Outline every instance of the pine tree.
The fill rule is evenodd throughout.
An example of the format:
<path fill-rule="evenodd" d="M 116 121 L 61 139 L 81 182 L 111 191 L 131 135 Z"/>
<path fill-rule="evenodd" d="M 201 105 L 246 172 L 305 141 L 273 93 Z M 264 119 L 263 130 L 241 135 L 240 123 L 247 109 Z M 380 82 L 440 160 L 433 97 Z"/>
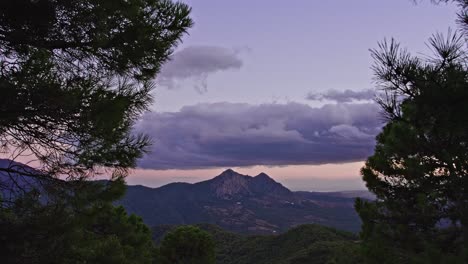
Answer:
<path fill-rule="evenodd" d="M 149 230 L 137 216 L 128 216 L 122 208 L 114 207 L 112 203 L 123 195 L 125 178 L 129 169 L 135 166 L 136 160 L 144 154 L 151 140 L 145 136 L 132 133 L 132 125 L 147 108 L 151 102 L 152 81 L 192 23 L 188 5 L 167 0 L 16 0 L 0 2 L 0 153 L 11 161 L 0 160 L 0 253 L 2 263 L 151 263 L 154 251 Z M 89 181 L 99 174 L 110 175 L 110 181 L 104 183 Z M 27 162 L 29 166 L 14 161 Z"/>
<path fill-rule="evenodd" d="M 43 177 L 66 176 L 70 179 L 86 179 L 96 174 L 100 168 L 105 168 L 107 173 L 125 174 L 126 169 L 133 167 L 137 158 L 141 156 L 150 142 L 146 136 L 131 134 L 132 125 L 151 102 L 152 81 L 183 35 L 192 24 L 189 14 L 191 9 L 184 4 L 162 0 L 16 0 L 12 1 L 0 1 L 0 92 L 0 143 L 3 153 L 8 153 L 10 159 L 20 158 L 34 164 L 35 173 L 29 177 Z M 16 167 L 0 168 L 0 172 L 8 174 L 23 174 Z"/>
<path fill-rule="evenodd" d="M 373 68 L 378 82 L 385 95 L 379 101 L 388 122 L 378 136 L 374 154 L 367 161 L 361 172 L 368 188 L 378 197 L 376 201 L 356 200 L 356 208 L 363 221 L 362 235 L 366 251 L 372 263 L 379 261 L 383 263 L 450 263 L 465 263 L 468 259 L 468 180 L 468 74 L 466 44 L 462 35 L 449 33 L 449 37 L 445 38 L 439 34 L 430 39 L 429 43 L 434 52 L 434 56 L 424 59 L 413 56 L 403 49 L 394 41 L 381 43 L 380 50 L 373 50 L 372 54 L 376 62 Z"/>

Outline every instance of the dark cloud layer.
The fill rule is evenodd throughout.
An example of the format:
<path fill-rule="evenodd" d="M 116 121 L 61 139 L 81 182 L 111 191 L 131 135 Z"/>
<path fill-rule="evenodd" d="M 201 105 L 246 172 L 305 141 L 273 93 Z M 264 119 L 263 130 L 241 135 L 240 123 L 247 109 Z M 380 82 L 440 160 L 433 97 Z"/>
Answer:
<path fill-rule="evenodd" d="M 183 107 L 179 112 L 146 114 L 138 124 L 136 129 L 151 135 L 154 141 L 153 150 L 140 161 L 139 167 L 155 169 L 186 169 L 235 166 L 313 164 L 339 163 L 363 160 L 372 153 L 375 135 L 379 132 L 382 125 L 378 114 L 380 109 L 374 103 L 350 104 L 331 104 L 316 108 L 297 103 L 256 105 L 228 103 L 214 103 Z"/>
<path fill-rule="evenodd" d="M 343 91 L 334 90 L 330 90 L 324 93 L 309 93 L 306 98 L 310 100 L 321 101 L 327 100 L 331 101 L 335 101 L 341 103 L 345 103 L 355 101 L 373 100 L 376 94 L 374 90 L 370 89 L 365 90 L 355 91 L 347 89 Z"/>
<path fill-rule="evenodd" d="M 189 46 L 173 54 L 168 62 L 163 66 L 161 71 L 157 78 L 159 84 L 169 88 L 174 88 L 178 86 L 181 81 L 191 81 L 194 88 L 201 92 L 205 92 L 208 86 L 207 79 L 209 75 L 219 71 L 224 71 L 232 69 L 237 69 L 241 68 L 243 64 L 238 51 L 226 48 L 214 46 Z"/>

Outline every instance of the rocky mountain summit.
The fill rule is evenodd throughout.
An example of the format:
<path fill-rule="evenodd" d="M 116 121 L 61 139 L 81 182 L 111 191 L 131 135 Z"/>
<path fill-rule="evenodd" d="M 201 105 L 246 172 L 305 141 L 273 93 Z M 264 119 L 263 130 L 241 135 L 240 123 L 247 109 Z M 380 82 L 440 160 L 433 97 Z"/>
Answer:
<path fill-rule="evenodd" d="M 275 181 L 266 174 L 262 173 L 254 177 L 240 174 L 230 169 L 228 169 L 213 179 L 205 182 L 198 183 L 199 185 L 208 184 L 210 185 L 210 189 L 215 193 L 218 198 L 225 199 L 231 199 L 262 195 L 279 196 L 291 194 L 291 191 L 279 183 Z"/>

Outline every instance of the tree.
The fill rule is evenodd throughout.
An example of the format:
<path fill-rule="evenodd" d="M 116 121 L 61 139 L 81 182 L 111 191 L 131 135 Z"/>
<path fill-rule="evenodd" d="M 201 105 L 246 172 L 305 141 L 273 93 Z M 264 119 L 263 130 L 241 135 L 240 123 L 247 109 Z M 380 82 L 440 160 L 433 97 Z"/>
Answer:
<path fill-rule="evenodd" d="M 428 43 L 434 52 L 434 56 L 424 59 L 413 56 L 393 41 L 380 44 L 380 50 L 373 50 L 372 55 L 375 61 L 374 70 L 376 78 L 385 95 L 379 101 L 388 122 L 378 136 L 374 154 L 367 161 L 361 172 L 369 190 L 376 194 L 376 201 L 356 200 L 356 208 L 363 222 L 361 235 L 364 241 L 364 248 L 371 263 L 466 263 L 468 259 L 468 130 L 468 74 L 466 44 L 462 35 L 450 33 L 446 39 L 440 34 L 433 36 Z"/>
<path fill-rule="evenodd" d="M 125 175 L 127 169 L 133 167 L 137 158 L 143 154 L 150 141 L 146 136 L 131 133 L 132 124 L 147 107 L 151 101 L 152 80 L 182 36 L 193 23 L 189 17 L 190 9 L 184 4 L 162 0 L 18 0 L 14 1 L 0 1 L 0 89 L 2 93 L 0 100 L 0 150 L 12 160 L 19 158 L 28 162 L 36 169 L 34 174 L 24 175 L 30 177 L 66 177 L 73 180 L 90 178 L 104 168 L 108 174 Z M 26 174 L 17 168 L 7 167 L 0 170 L 7 174 Z"/>
<path fill-rule="evenodd" d="M 133 123 L 147 108 L 152 100 L 153 79 L 193 22 L 189 17 L 190 9 L 187 5 L 166 0 L 16 0 L 12 1 L 0 1 L 0 135 L 0 153 L 9 160 L 0 160 L 0 177 L 0 244 L 2 260 L 11 263 L 146 263 L 151 261 L 152 245 L 148 230 L 137 216 L 127 216 L 122 208 L 116 208 L 111 204 L 123 194 L 124 179 L 128 171 L 145 152 L 150 142 L 149 138 L 132 132 Z M 104 184 L 87 181 L 101 174 L 110 175 L 110 181 Z"/>
<path fill-rule="evenodd" d="M 158 254 L 161 263 L 182 264 L 190 263 L 193 264 L 215 264 L 215 249 L 213 240 L 210 234 L 194 226 L 182 226 L 184 227 L 179 227 L 165 235 L 161 243 Z"/>
<path fill-rule="evenodd" d="M 110 203 L 123 192 L 123 182 L 110 184 L 104 192 L 102 183 L 90 182 L 84 192 L 80 192 L 74 200 L 76 204 L 72 207 L 52 205 L 43 205 L 33 197 L 23 196 L 15 201 L 15 205 L 5 210 L 0 211 L 0 253 L 3 263 L 105 263 L 152 263 L 154 247 L 150 231 L 138 216 L 132 215 L 128 216 L 122 207 L 115 207 Z M 92 202 L 85 196 L 93 196 Z"/>

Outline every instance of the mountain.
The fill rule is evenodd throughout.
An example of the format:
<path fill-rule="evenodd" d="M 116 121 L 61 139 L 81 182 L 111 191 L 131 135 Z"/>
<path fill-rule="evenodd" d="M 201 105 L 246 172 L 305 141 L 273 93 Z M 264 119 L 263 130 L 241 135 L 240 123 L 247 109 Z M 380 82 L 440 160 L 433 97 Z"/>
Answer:
<path fill-rule="evenodd" d="M 279 235 L 247 236 L 225 231 L 217 226 L 211 225 L 203 224 L 197 226 L 211 234 L 215 242 L 216 248 L 216 263 L 221 264 L 296 264 L 341 263 L 351 264 L 356 263 L 362 263 L 363 259 L 360 258 L 357 238 L 354 234 L 336 230 L 336 229 L 315 225 L 301 225 Z M 166 233 L 177 226 L 171 226 L 165 225 L 153 228 L 153 238 L 157 244 L 161 241 Z"/>
<path fill-rule="evenodd" d="M 241 199 L 244 197 L 250 197 L 267 195 L 280 197 L 291 194 L 289 190 L 274 180 L 264 173 L 262 173 L 254 177 L 239 174 L 232 170 L 228 169 L 218 176 L 211 180 L 195 184 L 195 186 L 204 186 L 208 185 L 210 192 L 214 193 L 217 198 L 229 200 L 236 199 Z"/>
<path fill-rule="evenodd" d="M 31 177 L 28 175 L 40 175 L 40 172 L 27 165 L 7 159 L 0 159 L 0 168 L 5 170 L 0 170 L 0 195 L 3 199 L 8 200 L 13 200 L 21 194 L 25 192 L 29 191 L 35 188 L 40 188 L 41 185 L 45 180 L 38 177 Z"/>
<path fill-rule="evenodd" d="M 128 186 L 126 194 L 117 204 L 121 204 L 130 212 L 141 216 L 147 225 L 152 226 L 167 224 L 177 225 L 202 223 L 215 224 L 227 230 L 240 233 L 253 234 L 274 234 L 281 233 L 297 225 L 313 223 L 319 224 L 353 232 L 358 232 L 360 228 L 360 221 L 353 207 L 355 194 L 365 197 L 368 193 L 343 192 L 329 193 L 307 192 L 293 192 L 263 173 L 254 177 L 240 174 L 232 170 L 227 170 L 213 179 L 193 184 L 185 183 L 173 183 L 157 188 L 152 188 L 141 186 Z M 0 159 L 0 168 L 11 168 L 21 173 L 10 173 L 0 172 L 1 196 L 7 199 L 15 199 L 20 193 L 37 187 L 41 189 L 46 182 L 39 178 L 26 176 L 30 173 L 36 173 L 33 168 L 23 164 Z M 48 199 L 45 195 L 40 199 Z M 44 178 L 47 182 L 51 180 Z"/>
<path fill-rule="evenodd" d="M 193 184 L 185 183 L 173 183 L 157 188 L 152 188 L 141 186 L 128 186 L 127 193 L 118 203 L 122 205 L 130 212 L 141 216 L 147 225 L 154 226 L 168 224 L 177 225 L 203 223 L 215 224 L 224 229 L 238 233 L 255 234 L 270 234 L 281 233 L 295 226 L 313 223 L 332 227 L 353 232 L 358 232 L 360 228 L 360 221 L 353 207 L 355 199 L 339 193 L 293 192 L 263 173 L 254 177 L 240 174 L 232 170 L 227 170 L 213 179 Z"/>

